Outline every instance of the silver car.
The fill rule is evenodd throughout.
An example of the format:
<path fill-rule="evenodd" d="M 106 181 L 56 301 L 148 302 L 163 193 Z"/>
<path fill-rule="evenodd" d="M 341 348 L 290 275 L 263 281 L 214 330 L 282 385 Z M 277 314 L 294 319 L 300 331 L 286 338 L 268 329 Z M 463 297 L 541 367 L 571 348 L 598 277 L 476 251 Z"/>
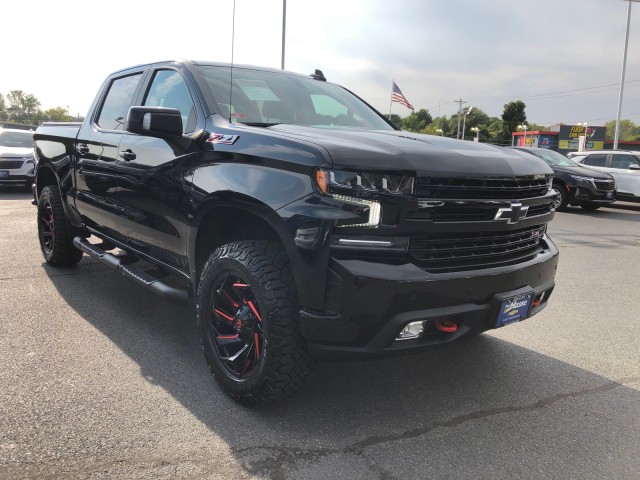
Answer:
<path fill-rule="evenodd" d="M 567 156 L 578 164 L 594 169 L 609 173 L 615 178 L 617 189 L 617 199 L 623 201 L 640 202 L 640 152 L 620 150 L 602 150 L 598 151 L 570 152 Z"/>
<path fill-rule="evenodd" d="M 28 130 L 24 130 L 5 128 L 0 128 L 0 185 L 23 185 L 30 188 L 33 182 L 34 178 L 35 161 L 33 147 L 33 132 Z"/>

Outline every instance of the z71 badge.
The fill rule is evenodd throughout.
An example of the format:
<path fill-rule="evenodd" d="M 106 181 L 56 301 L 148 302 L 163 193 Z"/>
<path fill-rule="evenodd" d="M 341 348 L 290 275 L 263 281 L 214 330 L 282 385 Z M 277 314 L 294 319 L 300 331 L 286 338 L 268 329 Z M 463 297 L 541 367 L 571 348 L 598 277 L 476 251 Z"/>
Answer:
<path fill-rule="evenodd" d="M 239 135 L 228 135 L 212 133 L 208 139 L 207 138 L 207 143 L 218 144 L 226 144 L 230 145 L 234 143 L 239 137 Z"/>

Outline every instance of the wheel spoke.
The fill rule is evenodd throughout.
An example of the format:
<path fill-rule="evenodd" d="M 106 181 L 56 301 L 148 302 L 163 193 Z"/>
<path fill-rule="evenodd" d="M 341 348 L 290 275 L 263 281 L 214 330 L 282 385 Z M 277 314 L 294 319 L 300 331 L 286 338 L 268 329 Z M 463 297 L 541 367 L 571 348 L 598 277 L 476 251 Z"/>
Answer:
<path fill-rule="evenodd" d="M 214 294 L 211 322 L 211 330 L 212 338 L 217 348 L 219 358 L 229 373 L 236 378 L 240 379 L 252 375 L 261 359 L 265 346 L 264 334 L 262 324 L 262 319 L 259 308 L 249 284 L 234 274 L 227 273 L 220 276 Z"/>
<path fill-rule="evenodd" d="M 214 309 L 214 312 L 219 316 L 226 320 L 226 321 L 230 323 L 233 322 L 234 318 L 230 315 L 223 312 L 222 310 L 218 309 Z"/>

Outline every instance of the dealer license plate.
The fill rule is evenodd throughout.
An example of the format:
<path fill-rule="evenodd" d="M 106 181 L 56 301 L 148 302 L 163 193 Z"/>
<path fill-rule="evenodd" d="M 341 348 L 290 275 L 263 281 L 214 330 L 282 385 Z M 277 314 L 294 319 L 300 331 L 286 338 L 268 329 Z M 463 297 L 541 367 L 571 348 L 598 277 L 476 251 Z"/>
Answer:
<path fill-rule="evenodd" d="M 523 320 L 528 314 L 532 298 L 532 293 L 527 293 L 525 294 L 521 294 L 504 300 L 501 304 L 496 323 L 496 328 L 518 321 Z"/>
<path fill-rule="evenodd" d="M 7 170 L 0 170 L 0 178 L 8 178 L 9 176 L 9 171 Z"/>

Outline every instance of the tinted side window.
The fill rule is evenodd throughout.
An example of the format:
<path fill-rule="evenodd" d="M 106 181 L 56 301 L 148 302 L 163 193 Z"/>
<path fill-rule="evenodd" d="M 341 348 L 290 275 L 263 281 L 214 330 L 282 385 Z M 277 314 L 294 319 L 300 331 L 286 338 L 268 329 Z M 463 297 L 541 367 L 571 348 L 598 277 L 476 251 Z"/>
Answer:
<path fill-rule="evenodd" d="M 155 74 L 144 103 L 145 106 L 154 106 L 172 108 L 178 109 L 181 113 L 183 125 L 183 132 L 190 132 L 196 129 L 196 119 L 194 105 L 187 86 L 183 78 L 178 72 L 171 70 L 159 70 Z"/>
<path fill-rule="evenodd" d="M 116 79 L 112 82 L 100 112 L 97 123 L 101 128 L 112 130 L 122 130 L 128 110 L 131 104 L 133 96 L 142 74 L 133 75 Z"/>
<path fill-rule="evenodd" d="M 607 155 L 605 154 L 594 154 L 588 156 L 583 163 L 586 165 L 592 166 L 605 167 Z"/>
<path fill-rule="evenodd" d="M 639 165 L 640 161 L 632 155 L 628 154 L 613 154 L 612 159 L 611 167 L 614 168 L 624 169 L 628 169 L 630 165 Z"/>

